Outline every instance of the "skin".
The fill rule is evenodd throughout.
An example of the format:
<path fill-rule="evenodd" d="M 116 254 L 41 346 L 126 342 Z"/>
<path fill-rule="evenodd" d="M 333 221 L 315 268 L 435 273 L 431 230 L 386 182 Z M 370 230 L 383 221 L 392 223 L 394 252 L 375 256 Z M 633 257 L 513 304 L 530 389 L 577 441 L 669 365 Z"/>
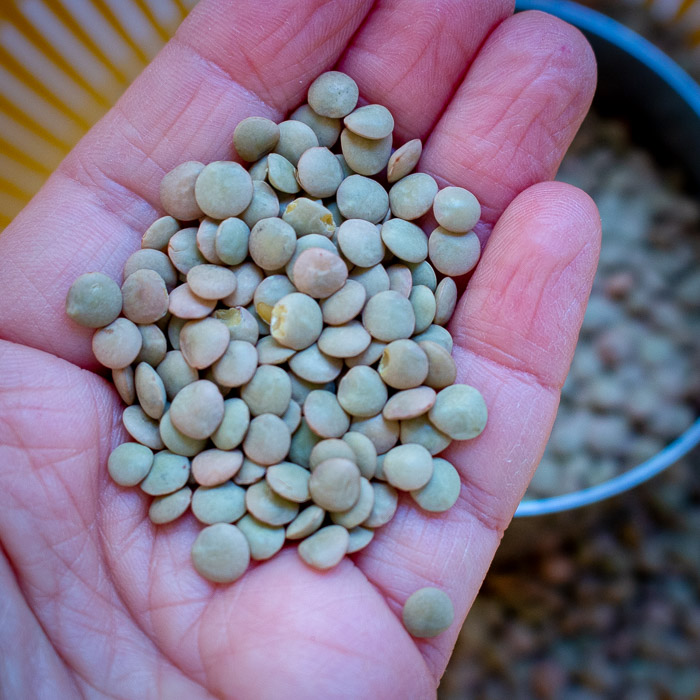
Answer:
<path fill-rule="evenodd" d="M 577 30 L 538 12 L 510 17 L 513 3 L 496 0 L 411 0 L 251 1 L 203 0 L 170 43 L 102 121 L 76 147 L 33 200 L 0 237 L 0 367 L 0 695 L 7 697 L 235 697 L 434 698 L 462 622 L 484 577 L 502 535 L 543 452 L 572 355 L 597 261 L 600 229 L 596 208 L 584 193 L 551 180 L 591 101 L 596 70 L 591 50 Z M 182 161 L 230 158 L 233 127 L 246 116 L 259 115 L 279 121 L 302 101 L 313 77 L 334 66 L 356 78 L 364 101 L 385 104 L 396 117 L 396 144 L 418 136 L 426 141 L 420 168 L 444 184 L 463 186 L 474 192 L 484 206 L 477 233 L 488 245 L 451 322 L 459 380 L 480 388 L 489 408 L 489 425 L 480 437 L 447 450 L 463 481 L 460 501 L 446 514 L 426 515 L 403 498 L 396 516 L 367 549 L 325 574 L 308 569 L 291 549 L 252 569 L 232 586 L 216 586 L 200 578 L 190 565 L 189 550 L 199 528 L 190 515 L 174 524 L 155 528 L 147 519 L 148 497 L 110 482 L 105 465 L 110 450 L 124 439 L 119 398 L 91 358 L 90 334 L 64 315 L 65 294 L 75 276 L 98 269 L 116 279 L 147 226 L 159 215 L 158 186 L 163 174 Z M 455 603 L 456 621 L 448 631 L 431 640 L 412 640 L 400 623 L 401 606 L 411 593 L 426 584 L 444 589 Z"/>

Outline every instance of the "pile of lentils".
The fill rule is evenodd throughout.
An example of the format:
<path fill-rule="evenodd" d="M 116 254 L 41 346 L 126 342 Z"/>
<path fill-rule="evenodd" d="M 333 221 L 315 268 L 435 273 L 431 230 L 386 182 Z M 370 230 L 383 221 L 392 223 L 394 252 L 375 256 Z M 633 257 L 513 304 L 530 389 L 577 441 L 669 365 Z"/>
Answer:
<path fill-rule="evenodd" d="M 548 446 L 529 488 L 527 496 L 544 497 L 575 491 L 607 480 L 654 456 L 691 425 L 700 411 L 700 243 L 697 233 L 700 223 L 700 208 L 696 199 L 682 192 L 678 174 L 660 169 L 647 151 L 632 144 L 627 127 L 619 121 L 601 119 L 594 112 L 586 120 L 563 162 L 557 178 L 586 190 L 595 201 L 601 214 L 603 235 L 600 261 L 578 343 Z"/>
<path fill-rule="evenodd" d="M 359 88 L 349 76 L 333 71 L 320 75 L 308 89 L 308 102 L 279 124 L 262 117 L 246 117 L 233 131 L 233 146 L 248 170 L 235 161 L 185 162 L 166 174 L 159 189 L 164 215 L 147 228 L 140 248 L 126 260 L 122 286 L 97 271 L 80 276 L 68 292 L 66 311 L 75 322 L 96 329 L 91 346 L 98 361 L 109 369 L 124 404 L 123 424 L 134 441 L 119 445 L 108 459 L 109 474 L 121 486 L 136 486 L 153 498 L 148 513 L 154 524 L 172 523 L 189 509 L 204 526 L 192 546 L 192 564 L 203 577 L 218 583 L 233 582 L 245 572 L 251 559 L 261 562 L 275 555 L 287 541 L 298 543 L 298 555 L 310 566 L 325 571 L 369 544 L 376 530 L 394 517 L 399 490 L 409 492 L 418 506 L 428 512 L 444 512 L 457 501 L 461 478 L 450 462 L 436 456 L 453 440 L 473 439 L 484 430 L 488 411 L 479 390 L 457 383 L 451 336 L 445 327 L 458 301 L 454 276 L 468 273 L 477 263 L 481 249 L 473 228 L 480 216 L 480 205 L 471 192 L 454 186 L 440 190 L 431 175 L 412 172 L 421 157 L 421 140 L 411 140 L 392 153 L 393 116 L 378 103 L 357 107 Z M 410 598 L 403 613 L 406 626 L 415 636 L 434 636 L 452 622 L 452 603 L 442 591 L 421 589 Z M 431 211 L 438 225 L 428 238 L 415 222 Z"/>

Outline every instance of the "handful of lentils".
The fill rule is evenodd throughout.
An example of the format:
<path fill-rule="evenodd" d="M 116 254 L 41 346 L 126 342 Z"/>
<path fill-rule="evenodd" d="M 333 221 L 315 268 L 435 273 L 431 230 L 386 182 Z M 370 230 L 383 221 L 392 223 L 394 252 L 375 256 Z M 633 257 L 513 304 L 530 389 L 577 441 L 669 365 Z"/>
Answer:
<path fill-rule="evenodd" d="M 481 249 L 473 228 L 480 216 L 480 204 L 468 190 L 452 186 L 441 190 L 431 175 L 412 172 L 421 155 L 421 141 L 411 140 L 392 153 L 393 116 L 378 103 L 357 108 L 359 89 L 350 76 L 332 70 L 319 76 L 309 87 L 308 102 L 279 124 L 262 117 L 247 117 L 236 126 L 232 141 L 240 159 L 251 164 L 248 170 L 232 161 L 182 163 L 164 176 L 159 190 L 165 215 L 148 226 L 139 249 L 126 260 L 122 287 L 98 271 L 81 275 L 67 292 L 67 315 L 82 326 L 97 328 L 92 343 L 96 360 L 111 370 L 115 387 L 126 405 L 122 423 L 135 442 L 122 443 L 109 455 L 108 470 L 116 484 L 138 487 L 153 498 L 148 517 L 157 525 L 174 521 L 189 509 L 204 526 L 192 546 L 192 564 L 204 578 L 221 583 L 236 581 L 253 561 L 267 560 L 289 541 L 298 542 L 298 555 L 310 566 L 323 571 L 366 546 L 397 509 L 397 490 L 409 492 L 419 507 L 432 513 L 448 510 L 458 499 L 461 479 L 452 464 L 436 456 L 453 440 L 476 438 L 486 426 L 487 409 L 479 390 L 456 382 L 451 336 L 445 327 L 455 308 L 458 290 L 451 276 L 465 274 L 476 265 Z M 414 636 L 434 636 L 448 627 L 453 617 L 451 600 L 441 591 L 423 588 L 407 600 L 403 621 Z M 428 239 L 415 221 L 431 209 L 438 224 Z M 386 172 L 389 189 L 371 177 Z"/>

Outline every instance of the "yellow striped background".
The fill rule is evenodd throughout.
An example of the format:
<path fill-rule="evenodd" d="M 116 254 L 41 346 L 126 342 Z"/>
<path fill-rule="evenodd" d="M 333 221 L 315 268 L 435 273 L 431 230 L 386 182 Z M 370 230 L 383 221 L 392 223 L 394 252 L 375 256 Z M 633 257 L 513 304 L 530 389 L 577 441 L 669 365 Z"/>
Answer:
<path fill-rule="evenodd" d="M 173 33 L 197 0 L 0 0 L 0 229 L 4 228 L 38 189 L 64 156 L 92 124 L 103 115 Z"/>

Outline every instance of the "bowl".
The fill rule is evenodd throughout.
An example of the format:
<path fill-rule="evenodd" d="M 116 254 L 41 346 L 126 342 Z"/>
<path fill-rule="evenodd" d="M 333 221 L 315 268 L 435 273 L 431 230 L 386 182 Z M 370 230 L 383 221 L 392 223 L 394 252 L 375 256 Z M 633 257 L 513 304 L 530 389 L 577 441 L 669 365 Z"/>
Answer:
<path fill-rule="evenodd" d="M 557 0 L 521 0 L 516 3 L 516 10 L 541 10 L 563 19 L 582 31 L 592 46 L 598 63 L 598 84 L 593 107 L 600 116 L 624 119 L 629 125 L 631 136 L 635 143 L 645 147 L 660 165 L 674 164 L 681 167 L 686 177 L 686 189 L 696 196 L 700 191 L 700 87 L 679 65 L 648 41 L 618 22 L 600 13 L 572 2 Z M 663 449 L 645 461 L 619 475 L 591 487 L 545 498 L 525 498 L 518 507 L 514 515 L 519 518 L 566 511 L 602 501 L 633 488 L 660 473 L 700 444 L 700 419 L 696 419 L 692 425 Z"/>

